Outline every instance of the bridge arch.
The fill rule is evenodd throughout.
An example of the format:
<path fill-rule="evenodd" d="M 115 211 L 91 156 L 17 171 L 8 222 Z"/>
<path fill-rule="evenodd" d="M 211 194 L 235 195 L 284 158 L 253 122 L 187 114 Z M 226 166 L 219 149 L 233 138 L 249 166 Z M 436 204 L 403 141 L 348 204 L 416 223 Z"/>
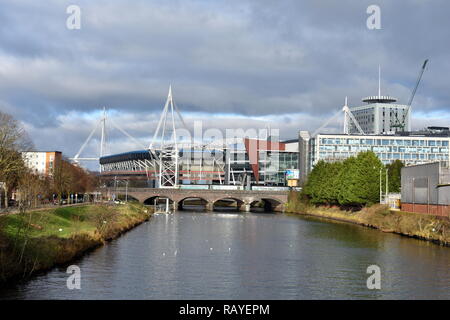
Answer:
<path fill-rule="evenodd" d="M 208 204 L 207 210 L 213 210 L 214 205 L 217 201 L 229 199 L 237 202 L 240 207 L 240 211 L 250 211 L 250 204 L 256 201 L 265 201 L 266 210 L 269 211 L 269 203 L 273 211 L 284 211 L 284 204 L 288 199 L 288 192 L 272 191 L 234 190 L 211 190 L 179 189 L 140 188 L 108 188 L 100 190 L 105 197 L 109 197 L 113 194 L 128 192 L 128 195 L 137 199 L 142 203 L 153 205 L 155 197 L 165 198 L 169 198 L 173 206 L 172 208 L 177 209 L 180 201 L 183 201 L 187 198 L 200 198 L 206 200 Z"/>
<path fill-rule="evenodd" d="M 260 198 L 256 199 L 251 202 L 250 203 L 250 211 L 261 212 L 282 212 L 284 207 L 283 202 L 277 199 L 273 198 L 263 197 L 265 198 Z"/>
<path fill-rule="evenodd" d="M 161 203 L 166 200 L 163 200 L 167 198 L 169 199 L 169 204 L 173 204 L 175 202 L 171 198 L 164 195 L 153 195 L 143 200 L 142 203 L 145 205 L 154 205 L 156 200 L 157 203 L 156 204 Z"/>
<path fill-rule="evenodd" d="M 245 202 L 237 197 L 222 197 L 213 201 L 212 202 L 212 210 L 215 211 L 240 211 Z"/>
<path fill-rule="evenodd" d="M 117 195 L 117 199 L 121 201 L 126 201 L 124 200 L 131 202 L 139 202 L 139 199 L 138 199 L 131 195 L 124 193 L 118 193 Z"/>
<path fill-rule="evenodd" d="M 197 210 L 200 208 L 199 207 L 204 210 L 210 210 L 210 202 L 207 200 L 200 196 L 195 195 L 191 195 L 186 197 L 185 197 L 178 200 L 178 205 L 177 209 L 180 210 Z"/>

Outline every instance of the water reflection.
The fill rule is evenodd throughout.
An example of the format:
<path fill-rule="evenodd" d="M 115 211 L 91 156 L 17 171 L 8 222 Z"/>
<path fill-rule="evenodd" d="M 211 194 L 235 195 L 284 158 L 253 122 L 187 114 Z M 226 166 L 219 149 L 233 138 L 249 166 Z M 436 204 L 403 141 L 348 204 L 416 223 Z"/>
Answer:
<path fill-rule="evenodd" d="M 375 299 L 418 298 L 450 299 L 450 249 L 357 226 L 340 223 L 332 223 L 319 219 L 270 214 L 223 212 L 208 213 L 184 210 L 174 214 L 154 216 L 151 220 L 107 245 L 89 254 L 76 262 L 82 270 L 82 289 L 70 291 L 66 287 L 67 274 L 63 268 L 35 277 L 30 281 L 0 289 L 0 298 L 25 299 L 240 299 L 344 299 L 367 298 Z M 377 264 L 382 269 L 382 290 L 371 291 L 366 288 L 367 266 Z"/>

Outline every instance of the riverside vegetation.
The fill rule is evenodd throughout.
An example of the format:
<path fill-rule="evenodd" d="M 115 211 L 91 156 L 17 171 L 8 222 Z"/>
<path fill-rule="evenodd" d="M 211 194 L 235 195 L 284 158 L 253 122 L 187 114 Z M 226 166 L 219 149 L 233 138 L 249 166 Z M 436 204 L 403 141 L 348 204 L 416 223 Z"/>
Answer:
<path fill-rule="evenodd" d="M 450 223 L 448 219 L 427 215 L 390 210 L 386 205 L 380 205 L 380 169 L 388 169 L 389 191 L 398 192 L 400 187 L 400 170 L 403 165 L 400 161 L 396 161 L 385 168 L 376 155 L 370 151 L 360 153 L 355 157 L 351 157 L 343 161 L 330 163 L 319 161 L 312 170 L 301 192 L 291 192 L 286 209 L 287 213 L 304 214 L 333 219 L 362 225 L 378 229 L 385 232 L 391 232 L 416 238 L 429 240 L 444 245 L 450 246 Z M 381 185 L 385 186 L 384 173 L 381 178 Z"/>
<path fill-rule="evenodd" d="M 35 150 L 33 144 L 21 123 L 8 114 L 0 112 L 0 208 L 8 210 L 10 203 L 14 206 L 13 211 L 18 211 L 17 214 L 0 215 L 0 282 L 16 277 L 21 278 L 27 277 L 37 271 L 47 269 L 57 264 L 65 263 L 77 257 L 87 250 L 95 247 L 148 218 L 143 209 L 136 205 L 128 206 L 108 206 L 94 205 L 78 206 L 37 211 L 33 209 L 56 202 L 63 203 L 65 199 L 78 198 L 73 195 L 81 195 L 85 200 L 93 197 L 88 195 L 99 186 L 98 177 L 93 173 L 83 169 L 66 159 L 54 160 L 51 172 L 47 175 L 40 174 L 28 168 L 22 156 L 22 152 Z"/>
<path fill-rule="evenodd" d="M 33 208 L 48 204 L 57 201 L 61 203 L 65 199 L 70 200 L 70 195 L 75 195 L 86 196 L 97 188 L 99 184 L 98 177 L 91 172 L 82 168 L 66 159 L 54 159 L 52 168 L 47 175 L 40 174 L 29 168 L 24 160 L 22 156 L 22 152 L 31 151 L 35 151 L 32 140 L 29 137 L 21 123 L 8 114 L 0 112 L 0 208 L 8 208 L 10 202 L 14 205 L 22 207 Z"/>
<path fill-rule="evenodd" d="M 125 205 L 86 205 L 36 211 L 24 211 L 19 213 L 0 216 L 0 283 L 13 278 L 25 278 L 38 271 L 46 270 L 56 265 L 65 264 L 80 256 L 85 252 L 102 245 L 107 241 L 114 239 L 124 232 L 149 219 L 151 213 L 142 205 L 135 203 L 129 203 Z"/>

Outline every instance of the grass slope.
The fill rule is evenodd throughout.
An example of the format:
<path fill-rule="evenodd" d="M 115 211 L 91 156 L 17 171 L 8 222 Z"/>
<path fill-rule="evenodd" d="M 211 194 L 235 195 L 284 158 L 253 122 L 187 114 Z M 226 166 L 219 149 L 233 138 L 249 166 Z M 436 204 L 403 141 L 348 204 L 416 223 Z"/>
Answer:
<path fill-rule="evenodd" d="M 26 277 L 39 270 L 45 270 L 57 264 L 63 264 L 81 255 L 87 250 L 94 248 L 115 237 L 148 219 L 150 215 L 145 208 L 137 203 L 117 206 L 97 205 L 75 206 L 0 216 L 0 282 L 5 281 L 13 277 Z"/>

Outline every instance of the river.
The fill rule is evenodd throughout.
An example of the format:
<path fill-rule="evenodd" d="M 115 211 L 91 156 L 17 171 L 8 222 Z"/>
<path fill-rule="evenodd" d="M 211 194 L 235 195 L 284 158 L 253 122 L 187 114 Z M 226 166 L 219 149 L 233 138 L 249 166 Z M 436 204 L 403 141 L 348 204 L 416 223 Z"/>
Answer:
<path fill-rule="evenodd" d="M 22 283 L 0 288 L 0 299 L 450 299 L 450 249 L 427 242 L 385 233 L 355 225 L 281 214 L 229 213 L 182 211 L 168 215 L 157 215 L 119 238 L 73 262 L 81 268 L 81 290 L 69 290 L 66 285 L 68 275 L 65 268 L 56 268 Z M 369 265 L 378 265 L 381 271 L 381 289 L 369 290 L 365 282 L 370 275 L 366 272 Z"/>

